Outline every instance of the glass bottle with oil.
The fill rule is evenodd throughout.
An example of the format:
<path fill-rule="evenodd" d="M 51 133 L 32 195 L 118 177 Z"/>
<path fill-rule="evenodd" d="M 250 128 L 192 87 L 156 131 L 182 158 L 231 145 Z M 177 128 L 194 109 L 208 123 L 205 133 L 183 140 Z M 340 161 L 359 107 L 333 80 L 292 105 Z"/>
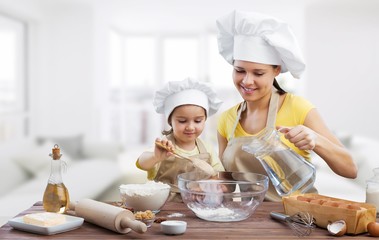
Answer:
<path fill-rule="evenodd" d="M 67 189 L 62 180 L 62 166 L 63 162 L 61 160 L 61 155 L 59 145 L 55 144 L 50 155 L 52 157 L 51 164 L 51 172 L 48 181 L 48 183 L 43 196 L 43 205 L 44 209 L 48 212 L 64 213 L 68 210 L 69 204 L 69 194 Z"/>

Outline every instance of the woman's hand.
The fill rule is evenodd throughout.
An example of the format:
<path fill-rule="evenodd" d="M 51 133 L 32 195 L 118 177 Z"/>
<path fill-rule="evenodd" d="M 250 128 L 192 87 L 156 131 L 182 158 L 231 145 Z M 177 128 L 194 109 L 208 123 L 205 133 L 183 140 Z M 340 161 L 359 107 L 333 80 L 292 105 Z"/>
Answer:
<path fill-rule="evenodd" d="M 290 141 L 292 143 L 298 148 L 302 150 L 312 150 L 316 147 L 317 135 L 314 131 L 307 127 L 303 125 L 297 125 L 299 126 L 291 127 L 277 127 L 278 131 L 284 134 L 284 137 Z"/>

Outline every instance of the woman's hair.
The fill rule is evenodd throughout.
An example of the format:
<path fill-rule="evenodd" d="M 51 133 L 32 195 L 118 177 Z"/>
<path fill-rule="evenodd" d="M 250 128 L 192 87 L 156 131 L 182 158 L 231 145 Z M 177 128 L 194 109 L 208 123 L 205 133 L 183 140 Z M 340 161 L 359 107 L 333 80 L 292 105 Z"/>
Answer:
<path fill-rule="evenodd" d="M 276 79 L 274 79 L 273 85 L 277 90 L 280 95 L 282 95 L 286 93 L 286 91 L 285 90 L 281 88 Z"/>
<path fill-rule="evenodd" d="M 273 86 L 275 87 L 280 95 L 282 95 L 286 93 L 286 91 L 280 87 L 279 83 L 277 81 L 275 77 L 274 79 Z M 279 65 L 272 65 L 275 70 L 278 66 Z"/>

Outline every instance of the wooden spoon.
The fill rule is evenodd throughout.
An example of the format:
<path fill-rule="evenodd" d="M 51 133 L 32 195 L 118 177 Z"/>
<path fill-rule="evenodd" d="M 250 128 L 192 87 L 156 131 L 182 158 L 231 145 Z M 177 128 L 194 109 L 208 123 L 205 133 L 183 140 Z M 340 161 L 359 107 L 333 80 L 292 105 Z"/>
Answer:
<path fill-rule="evenodd" d="M 178 153 L 173 149 L 167 146 L 162 144 L 160 141 L 156 141 L 155 144 L 159 147 L 167 151 L 172 153 L 175 156 L 182 159 L 188 160 L 192 162 L 194 166 L 206 173 L 208 175 L 215 176 L 217 173 L 210 164 L 200 159 L 191 157 L 187 157 L 182 155 Z"/>

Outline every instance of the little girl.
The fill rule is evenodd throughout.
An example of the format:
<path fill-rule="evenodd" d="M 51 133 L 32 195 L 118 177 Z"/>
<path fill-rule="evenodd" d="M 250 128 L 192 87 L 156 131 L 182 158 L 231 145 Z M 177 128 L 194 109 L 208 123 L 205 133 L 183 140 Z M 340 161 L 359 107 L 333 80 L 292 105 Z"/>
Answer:
<path fill-rule="evenodd" d="M 184 79 L 186 80 L 168 82 L 162 89 L 156 92 L 154 99 L 154 106 L 157 113 L 163 113 L 171 130 L 161 132 L 164 136 L 155 140 L 169 149 L 173 149 L 178 153 L 187 157 L 195 157 L 208 163 L 217 171 L 224 171 L 224 167 L 211 146 L 203 142 L 199 137 L 203 131 L 205 126 L 205 122 L 208 117 L 217 112 L 222 102 L 217 98 L 216 94 L 208 84 L 204 82 L 195 81 L 191 79 Z M 197 170 L 190 161 L 176 157 L 170 152 L 156 145 L 153 150 L 142 152 L 136 163 L 137 167 L 148 172 L 148 179 L 163 182 L 171 185 L 171 194 L 170 201 L 181 201 L 180 192 L 177 186 L 177 178 L 178 174 Z"/>

